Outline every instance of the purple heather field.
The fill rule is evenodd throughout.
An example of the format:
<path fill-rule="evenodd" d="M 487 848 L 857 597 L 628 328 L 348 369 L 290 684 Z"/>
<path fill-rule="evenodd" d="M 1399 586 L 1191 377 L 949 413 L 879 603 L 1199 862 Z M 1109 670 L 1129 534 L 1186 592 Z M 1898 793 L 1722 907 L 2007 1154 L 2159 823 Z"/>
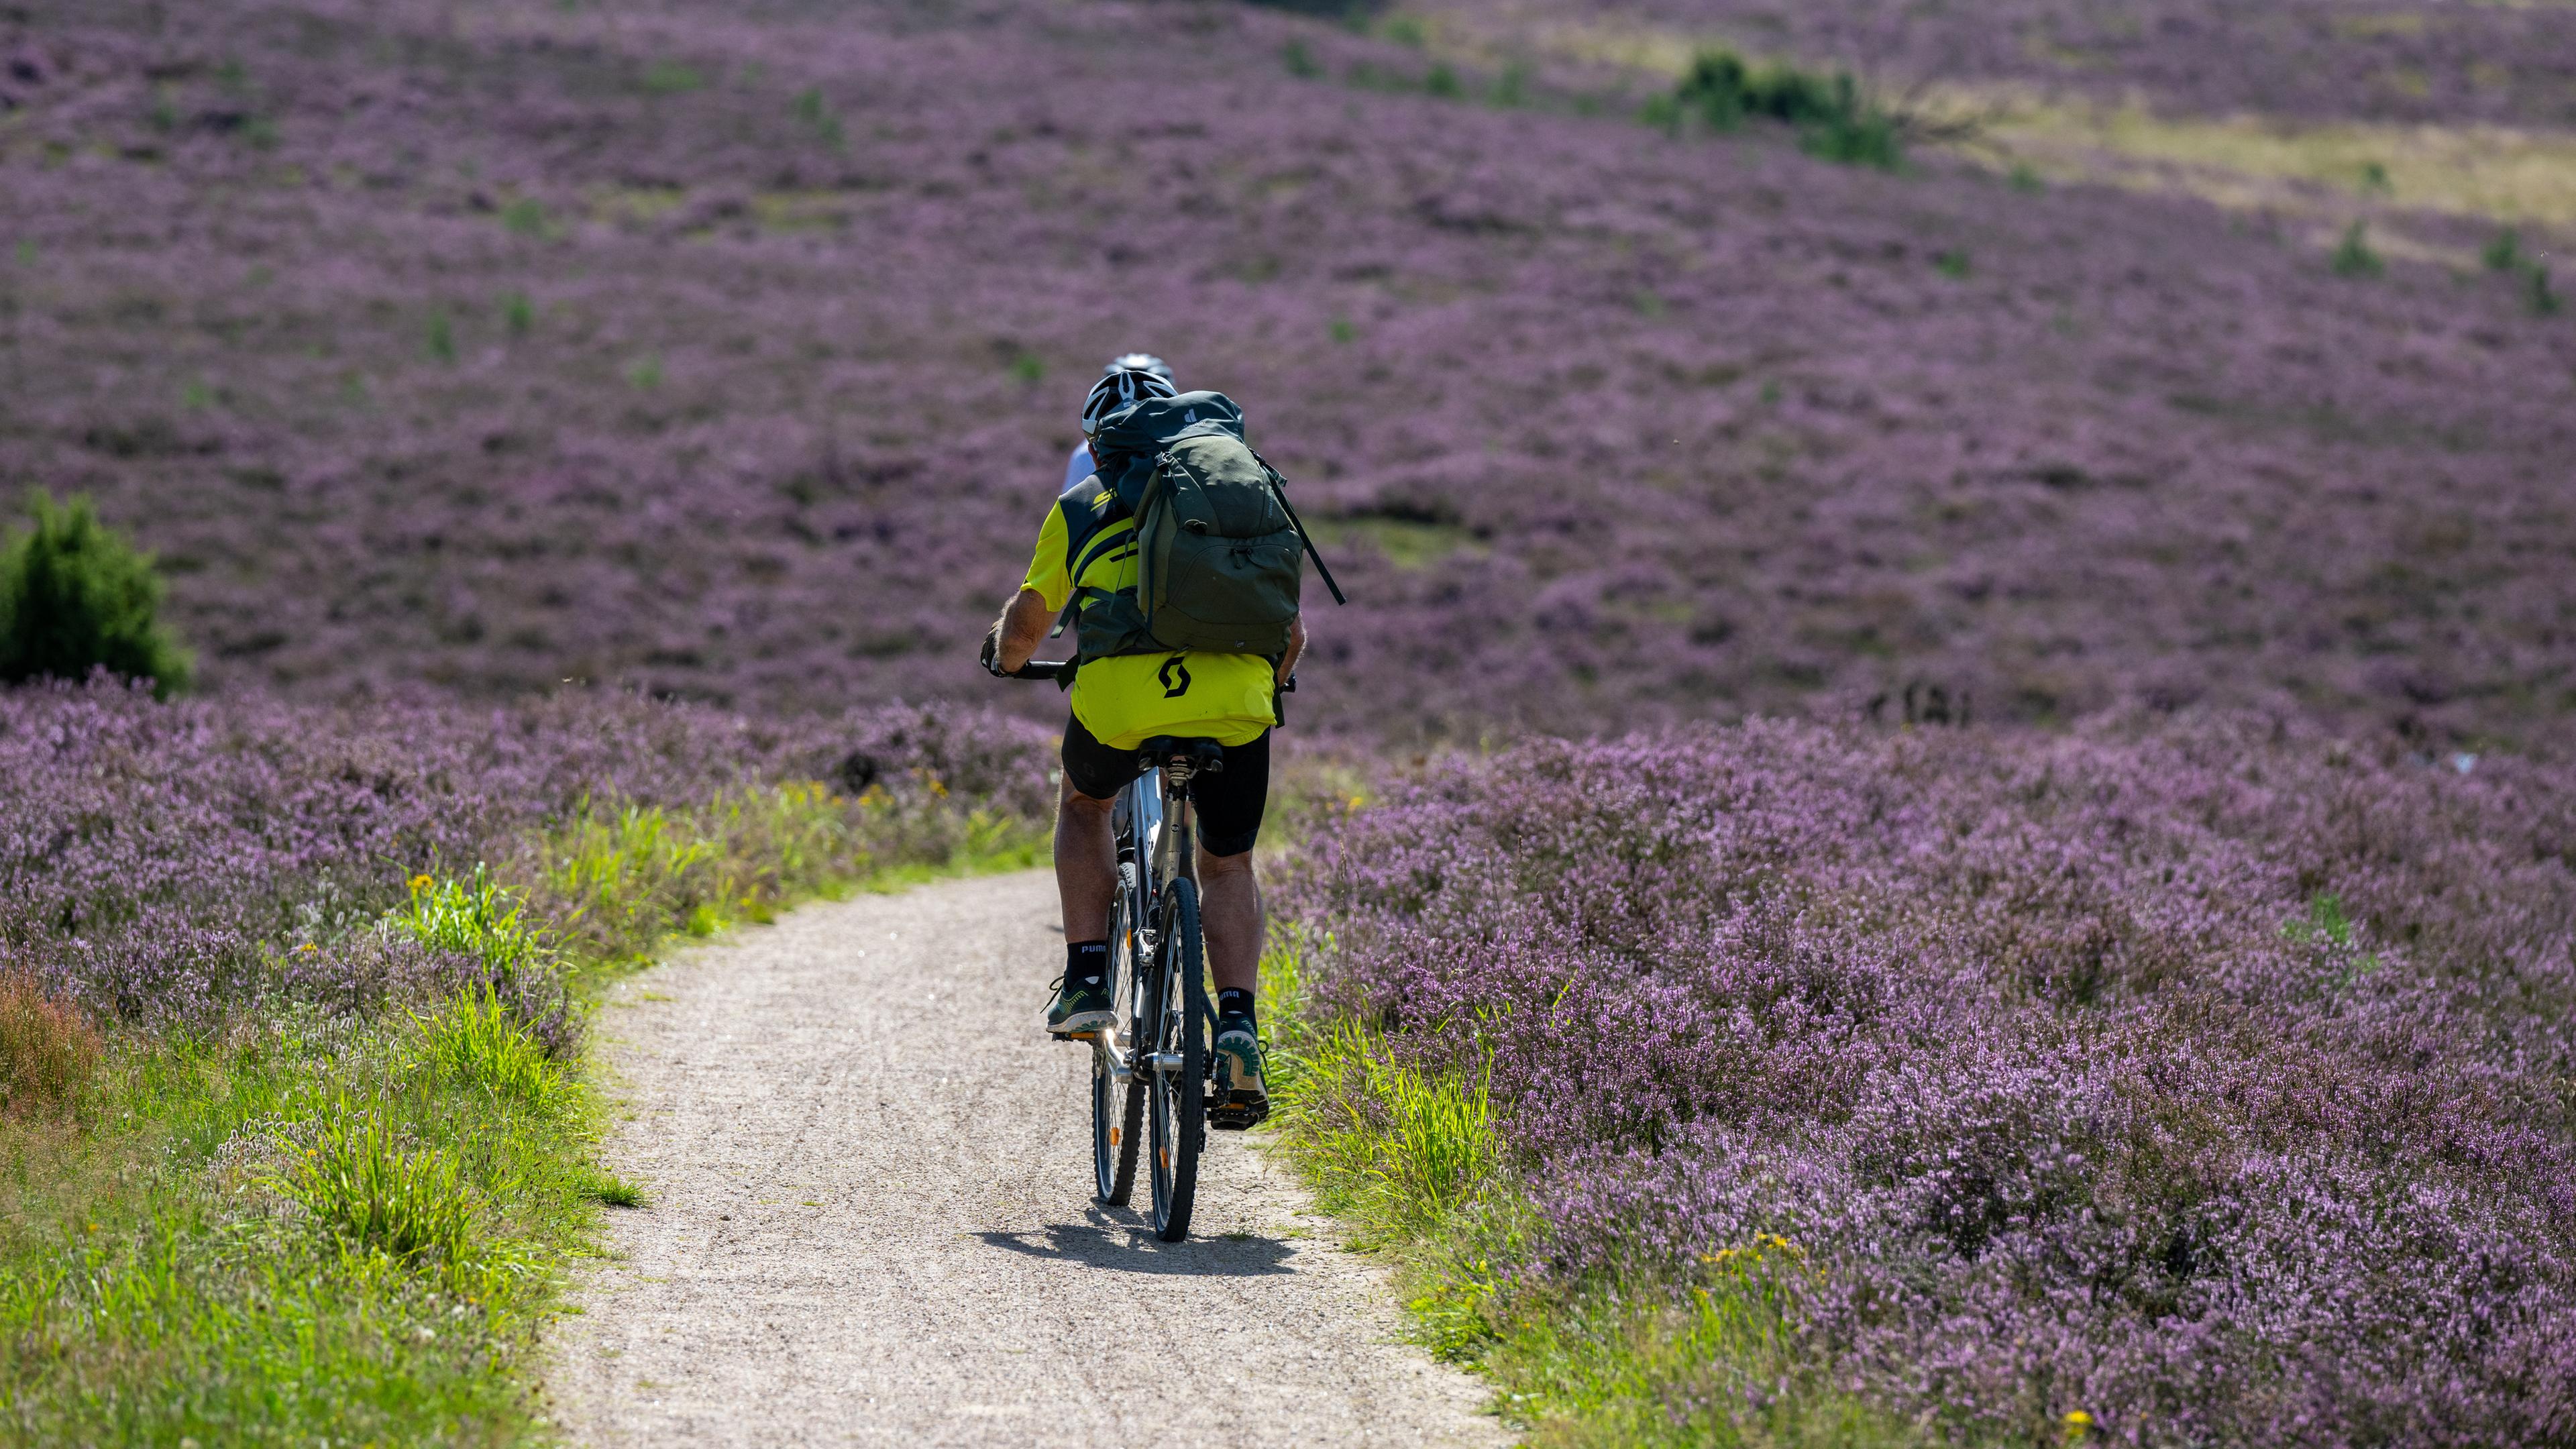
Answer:
<path fill-rule="evenodd" d="M 1773 724 L 1590 744 L 1529 745 L 1495 760 L 1454 763 L 1320 835 L 1290 889 L 1335 1007 L 1386 1024 L 1400 1057 L 1485 1078 L 1543 1224 L 1524 1272 L 1570 1281 L 1623 1272 L 1690 1282 L 1705 1254 L 1777 1233 L 1806 1255 L 1790 1317 L 1801 1348 L 1836 1383 L 1968 1443 L 2053 1443 L 2075 1409 L 2122 1443 L 2556 1445 L 2576 1433 L 2576 1145 L 2568 1086 L 2576 1071 L 2576 781 L 2565 767 L 2506 761 L 2435 772 L 2249 718 L 2159 724 L 2130 717 L 2047 739 L 1932 730 L 1894 737 Z M 1757 1411 L 1772 1386 L 1711 1375 L 1668 1392 L 1676 1423 Z"/>
<path fill-rule="evenodd" d="M 159 557 L 205 696 L 163 705 L 103 683 L 0 694 L 0 969 L 28 966 L 102 1017 L 205 1022 L 279 985 L 362 1006 L 441 966 L 362 936 L 298 961 L 279 953 L 320 911 L 381 909 L 415 868 L 463 867 L 588 801 L 693 802 L 745 780 L 921 774 L 1032 812 L 1055 693 L 985 681 L 972 646 L 1022 569 L 1099 361 L 1142 345 L 1241 401 L 1356 602 L 1317 614 L 1296 723 L 1386 767 L 1382 799 L 1290 844 L 1282 905 L 1319 948 L 1314 988 L 1410 1063 L 1483 1072 L 1536 1227 L 1509 1273 L 1536 1284 L 1689 1284 L 1699 1257 L 1778 1232 L 1808 1255 L 1789 1329 L 1831 1383 L 1953 1442 L 2057 1444 L 2069 1409 L 2135 1444 L 2576 1444 L 2576 566 L 2576 317 L 2510 276 L 2425 251 L 2339 269 L 2302 225 L 2176 193 L 2016 182 L 1923 144 L 1894 172 L 1825 163 L 1780 130 L 1666 133 L 1634 115 L 1655 80 L 1552 59 L 1512 82 L 1394 32 L 1225 0 L 225 0 L 0 0 L 0 487 L 86 493 Z M 1502 27 L 1663 27 L 1908 82 L 2026 83 L 2188 115 L 2552 129 L 2576 125 L 2576 10 L 2562 5 L 1887 0 L 1532 0 L 1399 11 Z M 1711 1373 L 1671 1387 L 1675 1424 L 1759 1410 L 1762 1392 Z M 2490 232 L 2456 216 L 2430 230 L 2471 258 Z"/>
<path fill-rule="evenodd" d="M 162 555 L 212 685 L 326 698 L 412 680 L 485 696 L 593 679 L 761 710 L 976 690 L 968 643 L 1017 575 L 1099 358 L 1141 344 L 1240 397 L 1361 600 L 1320 620 L 1309 721 L 1445 739 L 1511 725 L 1582 731 L 1759 712 L 1851 718 L 1911 683 L 1969 697 L 1980 720 L 2061 722 L 2119 701 L 2256 707 L 2445 745 L 2561 733 L 2568 708 L 2576 325 L 2523 308 L 2512 286 L 2399 260 L 2378 278 L 2335 276 L 2312 239 L 2195 201 L 2072 186 L 2031 195 L 1925 150 L 1903 175 L 1820 164 L 1783 138 L 1664 137 L 1617 114 L 1465 103 L 1392 83 L 1425 74 L 1419 53 L 1275 10 L 1214 3 L 717 4 L 22 2 L 0 12 L 8 236 L 0 260 L 0 478 L 90 492 Z M 2215 57 L 2286 85 L 2314 71 L 2305 49 L 2232 44 L 2219 6 L 2040 8 L 2107 26 L 2170 11 L 2177 57 Z M 2492 11 L 2497 63 L 2546 101 L 2561 10 Z M 1855 4 L 1799 7 L 1803 25 L 1883 14 Z"/>
<path fill-rule="evenodd" d="M 459 876 L 518 855 L 538 828 L 607 804 L 683 807 L 707 803 L 726 789 L 780 779 L 824 780 L 853 797 L 878 786 L 896 809 L 951 794 L 1025 820 L 1052 804 L 1041 730 L 988 712 L 889 706 L 769 724 L 706 708 L 592 693 L 503 708 L 425 696 L 334 706 L 252 699 L 156 704 L 147 693 L 102 682 L 85 687 L 29 686 L 0 693 L 0 946 L 0 974 L 25 972 L 106 1019 L 200 1027 L 279 993 L 341 1011 L 368 1011 L 436 985 L 456 966 L 363 927 L 403 898 L 405 879 L 424 870 Z"/>

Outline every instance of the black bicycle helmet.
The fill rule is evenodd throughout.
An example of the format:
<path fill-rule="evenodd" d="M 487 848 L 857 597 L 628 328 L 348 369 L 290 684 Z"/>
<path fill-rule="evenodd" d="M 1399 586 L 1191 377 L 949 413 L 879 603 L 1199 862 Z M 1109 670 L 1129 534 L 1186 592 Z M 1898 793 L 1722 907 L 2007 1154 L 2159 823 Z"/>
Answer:
<path fill-rule="evenodd" d="M 1113 368 L 1090 390 L 1081 413 L 1081 428 L 1086 437 L 1096 436 L 1106 418 L 1133 403 L 1149 398 L 1170 398 L 1177 395 L 1174 386 L 1167 378 L 1139 368 Z"/>
<path fill-rule="evenodd" d="M 1150 353 L 1132 352 L 1117 357 L 1104 367 L 1104 377 L 1120 371 L 1141 371 L 1149 373 L 1177 387 L 1177 380 L 1171 367 L 1161 358 Z"/>

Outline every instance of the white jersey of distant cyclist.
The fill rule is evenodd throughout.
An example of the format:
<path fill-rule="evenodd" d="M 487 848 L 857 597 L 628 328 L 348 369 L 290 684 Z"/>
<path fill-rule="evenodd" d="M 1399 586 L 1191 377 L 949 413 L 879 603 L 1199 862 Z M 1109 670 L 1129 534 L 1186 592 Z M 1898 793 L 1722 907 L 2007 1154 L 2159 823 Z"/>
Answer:
<path fill-rule="evenodd" d="M 1094 471 L 1094 464 L 1087 440 L 1076 445 L 1069 458 L 1062 491 L 1068 491 Z"/>

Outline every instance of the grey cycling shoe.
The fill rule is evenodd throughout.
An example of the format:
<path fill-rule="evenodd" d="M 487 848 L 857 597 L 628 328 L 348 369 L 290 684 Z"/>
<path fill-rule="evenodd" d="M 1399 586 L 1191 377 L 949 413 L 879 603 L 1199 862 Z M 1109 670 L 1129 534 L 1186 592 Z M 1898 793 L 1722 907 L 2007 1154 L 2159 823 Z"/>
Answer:
<path fill-rule="evenodd" d="M 1249 1019 L 1239 1016 L 1222 1019 L 1214 1049 L 1214 1080 L 1208 1108 L 1209 1125 L 1220 1130 L 1245 1130 L 1266 1120 L 1269 1108 L 1264 1079 L 1261 1047 Z"/>
<path fill-rule="evenodd" d="M 1053 984 L 1058 992 L 1045 1013 L 1045 1030 L 1061 1039 L 1077 1039 L 1111 1025 L 1115 1018 L 1114 1005 L 1106 975 L 1087 983 L 1077 983 L 1060 976 Z"/>

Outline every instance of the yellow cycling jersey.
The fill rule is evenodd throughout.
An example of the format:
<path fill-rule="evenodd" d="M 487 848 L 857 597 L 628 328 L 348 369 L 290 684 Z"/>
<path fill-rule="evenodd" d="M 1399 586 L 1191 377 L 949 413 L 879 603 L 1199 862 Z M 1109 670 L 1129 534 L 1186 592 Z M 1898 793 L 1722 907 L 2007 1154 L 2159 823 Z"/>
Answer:
<path fill-rule="evenodd" d="M 1275 723 L 1274 665 L 1261 655 L 1184 651 L 1171 654 L 1122 655 L 1083 662 L 1070 692 L 1071 711 L 1100 742 L 1114 749 L 1136 748 L 1156 734 L 1207 737 L 1229 746 L 1249 743 Z M 1084 540 L 1081 559 L 1069 557 L 1070 530 L 1061 500 L 1048 511 L 1023 587 L 1040 595 L 1050 610 L 1061 612 L 1077 585 L 1112 592 L 1134 587 L 1139 573 L 1132 518 L 1107 523 Z"/>

